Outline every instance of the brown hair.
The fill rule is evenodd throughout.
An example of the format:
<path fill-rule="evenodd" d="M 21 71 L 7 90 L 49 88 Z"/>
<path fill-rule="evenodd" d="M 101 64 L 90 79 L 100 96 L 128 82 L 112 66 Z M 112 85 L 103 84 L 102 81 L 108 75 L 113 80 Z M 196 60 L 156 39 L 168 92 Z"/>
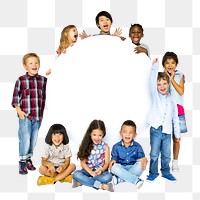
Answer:
<path fill-rule="evenodd" d="M 173 59 L 176 63 L 178 66 L 178 59 L 177 55 L 173 52 L 166 52 L 164 56 L 163 55 L 162 63 L 163 67 L 167 59 Z"/>
<path fill-rule="evenodd" d="M 106 134 L 106 130 L 104 122 L 101 120 L 93 120 L 90 124 L 84 136 L 80 146 L 79 149 L 78 153 L 77 154 L 77 158 L 81 159 L 79 160 L 87 159 L 88 157 L 91 153 L 92 148 L 93 146 L 93 142 L 91 138 L 91 134 L 93 130 L 98 129 L 100 129 L 103 133 L 104 135 L 103 136 L 104 138 Z"/>
<path fill-rule="evenodd" d="M 31 57 L 35 57 L 38 61 L 40 65 L 40 59 L 38 55 L 34 53 L 29 53 L 25 55 L 24 55 L 22 59 L 23 66 L 24 65 L 26 65 L 26 60 Z"/>
<path fill-rule="evenodd" d="M 157 81 L 160 81 L 162 78 L 162 80 L 166 80 L 168 84 L 170 84 L 170 80 L 169 75 L 165 72 L 158 72 Z"/>

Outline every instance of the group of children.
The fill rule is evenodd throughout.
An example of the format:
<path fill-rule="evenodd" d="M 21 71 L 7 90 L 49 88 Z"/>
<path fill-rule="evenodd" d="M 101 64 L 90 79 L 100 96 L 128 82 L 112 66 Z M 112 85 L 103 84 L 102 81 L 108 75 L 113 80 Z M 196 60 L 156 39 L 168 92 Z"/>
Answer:
<path fill-rule="evenodd" d="M 63 182 L 72 182 L 72 188 L 84 185 L 98 189 L 107 190 L 113 192 L 114 190 L 113 184 L 117 184 L 123 182 L 130 182 L 140 188 L 144 182 L 140 177 L 147 165 L 147 159 L 140 144 L 134 141 L 136 134 L 136 125 L 132 120 L 128 120 L 123 123 L 121 127 L 120 133 L 122 140 L 113 146 L 110 160 L 110 150 L 109 145 L 102 140 L 106 134 L 106 130 L 104 122 L 100 120 L 93 120 L 89 126 L 84 136 L 76 157 L 80 160 L 81 170 L 76 170 L 76 166 L 69 161 L 72 154 L 69 145 L 69 139 L 65 127 L 60 124 L 55 124 L 51 126 L 45 139 L 47 145 L 42 154 L 42 165 L 38 171 L 43 175 L 38 178 L 38 185 L 53 184 L 58 181 Z M 159 65 L 157 58 L 153 60 L 150 76 L 150 92 L 152 100 L 152 105 L 147 120 L 150 126 L 150 155 L 149 174 L 146 181 L 152 182 L 159 176 L 158 169 L 158 159 L 161 154 L 161 170 L 162 177 L 170 181 L 176 181 L 176 178 L 170 173 L 171 149 L 171 138 L 173 138 L 173 152 L 172 171 L 179 171 L 178 162 L 178 158 L 180 147 L 181 133 L 187 132 L 183 100 L 185 77 L 180 71 L 176 70 L 178 63 L 178 56 L 173 52 L 166 52 L 162 60 L 164 72 L 158 72 Z M 34 53 L 28 53 L 23 58 L 23 65 L 27 72 L 16 81 L 13 94 L 12 105 L 16 110 L 19 118 L 19 128 L 18 132 L 19 142 L 19 174 L 27 174 L 29 170 L 36 170 L 31 159 L 38 135 L 38 132 L 42 121 L 46 97 L 46 90 L 47 78 L 38 74 L 40 66 L 40 59 L 38 55 Z M 97 35 L 110 35 L 119 37 L 122 41 L 127 39 L 121 36 L 122 32 L 120 28 L 116 29 L 113 35 L 109 32 L 113 21 L 111 15 L 105 11 L 101 11 L 96 17 L 96 25 L 102 31 Z M 68 47 L 73 45 L 77 41 L 78 35 L 77 29 L 73 24 L 64 28 L 61 33 L 60 44 L 57 52 L 58 56 L 66 51 Z M 135 53 L 144 53 L 150 57 L 150 52 L 148 46 L 139 42 L 143 36 L 143 27 L 139 24 L 135 24 L 130 26 L 129 36 L 135 46 L 134 49 Z M 90 36 L 84 31 L 79 36 L 83 39 Z M 52 72 L 48 69 L 47 76 Z"/>
<path fill-rule="evenodd" d="M 80 145 L 77 157 L 80 161 L 81 169 L 77 171 L 74 164 L 70 164 L 71 151 L 69 147 L 69 139 L 65 127 L 60 124 L 55 124 L 51 126 L 45 139 L 47 145 L 43 152 L 42 159 L 42 165 L 39 169 L 39 172 L 43 175 L 38 178 L 37 185 L 54 184 L 58 181 L 71 183 L 73 179 L 72 188 L 74 188 L 83 185 L 97 189 L 107 190 L 113 193 L 114 189 L 113 184 L 115 185 L 123 181 L 130 182 L 140 188 L 144 182 L 139 178 L 145 169 L 147 164 L 147 159 L 140 144 L 134 141 L 136 134 L 136 125 L 132 120 L 128 120 L 123 123 L 121 127 L 120 133 L 122 140 L 113 146 L 111 153 L 111 161 L 110 158 L 110 149 L 108 144 L 102 141 L 106 134 L 106 128 L 104 122 L 101 120 L 93 120 L 90 124 L 86 132 Z M 71 175 L 72 171 L 74 175 Z"/>

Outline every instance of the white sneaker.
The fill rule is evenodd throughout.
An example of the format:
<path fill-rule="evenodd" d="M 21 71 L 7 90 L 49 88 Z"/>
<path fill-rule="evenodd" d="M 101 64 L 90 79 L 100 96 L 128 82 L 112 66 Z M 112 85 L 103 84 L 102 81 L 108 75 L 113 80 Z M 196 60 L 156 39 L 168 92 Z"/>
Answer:
<path fill-rule="evenodd" d="M 123 182 L 125 181 L 123 180 L 118 177 L 114 175 L 113 178 L 113 185 L 116 185 Z"/>
<path fill-rule="evenodd" d="M 172 171 L 175 172 L 179 172 L 178 162 L 176 161 L 172 161 Z"/>
<path fill-rule="evenodd" d="M 140 189 L 142 186 L 144 182 L 144 180 L 143 180 L 139 178 L 138 177 L 138 181 L 136 183 L 137 189 Z"/>

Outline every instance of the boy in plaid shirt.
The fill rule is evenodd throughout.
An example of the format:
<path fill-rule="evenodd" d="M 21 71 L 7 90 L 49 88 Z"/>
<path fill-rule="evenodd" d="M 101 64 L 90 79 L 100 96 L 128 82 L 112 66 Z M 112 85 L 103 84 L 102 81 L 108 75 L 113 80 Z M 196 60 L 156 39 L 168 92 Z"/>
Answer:
<path fill-rule="evenodd" d="M 23 65 L 26 70 L 27 71 L 25 75 L 19 77 L 16 82 L 13 94 L 12 105 L 16 110 L 19 120 L 19 128 L 18 132 L 19 142 L 19 159 L 20 157 L 19 166 L 19 174 L 26 174 L 28 173 L 27 169 L 32 170 L 37 169 L 33 165 L 31 159 L 32 154 L 33 156 L 33 151 L 36 144 L 39 129 L 42 121 L 45 104 L 46 96 L 46 88 L 47 78 L 40 75 L 38 73 L 40 66 L 40 58 L 34 53 L 28 53 L 22 58 Z"/>

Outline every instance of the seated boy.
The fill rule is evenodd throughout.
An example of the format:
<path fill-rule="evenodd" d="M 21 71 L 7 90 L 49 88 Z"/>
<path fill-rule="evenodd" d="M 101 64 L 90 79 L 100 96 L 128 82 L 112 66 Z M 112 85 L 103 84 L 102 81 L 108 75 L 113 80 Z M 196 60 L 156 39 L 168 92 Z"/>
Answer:
<path fill-rule="evenodd" d="M 128 182 L 133 184 L 137 186 L 138 190 L 142 186 L 144 181 L 139 178 L 145 169 L 147 164 L 147 160 L 145 156 L 144 152 L 140 144 L 134 141 L 134 139 L 137 135 L 136 130 L 136 125 L 133 121 L 129 120 L 128 120 L 123 123 L 121 127 L 120 134 L 122 138 L 122 140 L 115 144 L 112 149 L 111 154 L 111 161 L 109 167 L 109 168 L 114 176 L 113 177 L 113 181 L 115 185 L 121 182 Z"/>
<path fill-rule="evenodd" d="M 122 32 L 122 29 L 118 28 L 117 27 L 115 31 L 113 35 L 112 33 L 111 35 L 110 30 L 113 20 L 112 21 L 112 16 L 106 11 L 102 11 L 98 13 L 95 19 L 96 20 L 96 24 L 99 29 L 100 29 L 100 33 L 98 34 L 93 35 L 93 36 L 102 35 L 109 35 L 116 36 L 121 38 L 121 40 L 124 40 L 127 39 L 121 36 Z M 81 38 L 82 39 L 89 37 L 91 35 L 88 35 L 84 30 L 81 35 L 80 33 L 79 35 Z"/>
<path fill-rule="evenodd" d="M 148 47 L 148 46 L 142 43 L 140 43 L 141 38 L 144 36 L 143 31 L 144 31 L 142 25 L 138 24 L 134 24 L 132 25 L 131 23 L 131 26 L 129 30 L 129 36 L 131 39 L 133 44 L 136 45 L 135 50 L 134 48 L 135 53 L 142 53 L 142 52 L 146 54 L 146 55 L 150 57 L 150 51 Z"/>

